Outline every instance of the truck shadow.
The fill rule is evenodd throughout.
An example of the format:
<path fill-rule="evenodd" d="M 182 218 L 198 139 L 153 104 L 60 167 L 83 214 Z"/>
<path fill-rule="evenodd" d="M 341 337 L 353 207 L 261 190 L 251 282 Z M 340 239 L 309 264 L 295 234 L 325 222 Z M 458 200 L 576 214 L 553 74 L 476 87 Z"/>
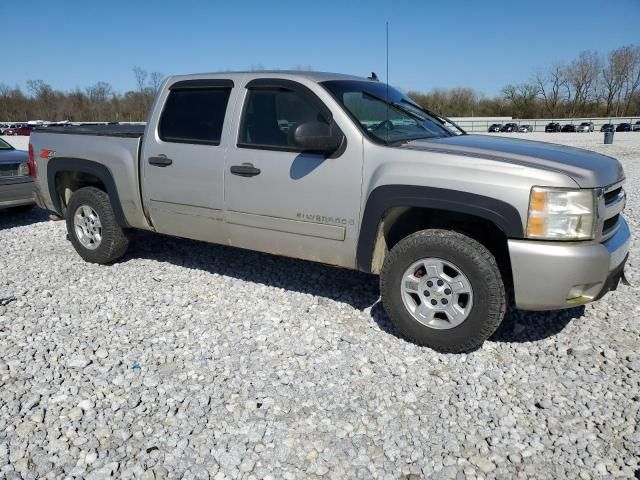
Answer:
<path fill-rule="evenodd" d="M 228 276 L 242 280 L 311 295 L 331 301 L 341 302 L 361 311 L 367 311 L 380 329 L 396 337 L 401 336 L 388 317 L 379 299 L 379 289 L 377 276 L 302 260 L 271 255 L 258 252 L 138 231 L 130 234 L 131 241 L 128 253 L 121 261 L 144 259 L 166 262 L 182 267 L 196 269 L 219 275 Z M 584 306 L 566 310 L 547 312 L 527 312 L 510 309 L 498 331 L 491 337 L 489 341 L 514 343 L 533 342 L 558 334 L 574 319 L 580 318 L 584 312 Z"/>
<path fill-rule="evenodd" d="M 363 310 L 375 303 L 379 295 L 377 277 L 364 273 L 292 258 L 276 256 L 263 253 L 139 231 L 131 231 L 130 236 L 130 244 L 128 252 L 121 261 L 140 259 L 148 259 L 235 278 L 251 282 L 311 295 L 319 297 L 321 302 L 325 299 L 347 304 L 358 310 Z"/>
<path fill-rule="evenodd" d="M 585 306 L 579 306 L 570 309 L 554 311 L 520 311 L 512 308 L 508 310 L 507 315 L 498 329 L 490 339 L 491 341 L 521 343 L 538 341 L 555 335 L 559 333 L 573 320 L 581 318 L 584 314 Z"/>
<path fill-rule="evenodd" d="M 543 312 L 521 311 L 509 308 L 502 323 L 496 332 L 490 337 L 488 341 L 507 343 L 517 343 L 536 342 L 560 333 L 572 320 L 582 317 L 584 313 L 584 306 L 564 310 Z M 382 304 L 378 301 L 371 310 L 371 316 L 381 329 L 397 337 L 402 338 L 400 334 L 391 322 L 383 308 Z"/>
<path fill-rule="evenodd" d="M 34 206 L 34 208 L 26 211 L 18 209 L 0 209 L 0 230 L 9 229 L 11 228 L 25 226 L 37 223 L 48 221 L 49 217 L 49 212 Z"/>

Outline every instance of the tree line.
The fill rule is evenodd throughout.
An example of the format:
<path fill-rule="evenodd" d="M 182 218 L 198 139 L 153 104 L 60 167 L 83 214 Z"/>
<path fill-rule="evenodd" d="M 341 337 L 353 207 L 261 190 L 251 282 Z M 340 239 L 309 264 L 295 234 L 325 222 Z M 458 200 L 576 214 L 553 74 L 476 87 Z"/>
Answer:
<path fill-rule="evenodd" d="M 13 87 L 0 83 L 0 121 L 48 120 L 53 121 L 120 121 L 124 122 L 135 121 L 145 121 L 152 102 L 165 76 L 158 72 L 149 72 L 139 67 L 133 67 L 136 88 L 123 94 L 117 93 L 109 83 L 102 81 L 83 89 L 79 88 L 66 92 L 56 90 L 42 80 L 27 80 L 27 94 L 19 86 Z"/>
<path fill-rule="evenodd" d="M 613 117 L 640 116 L 640 45 L 628 45 L 616 49 L 604 55 L 591 51 L 584 51 L 569 63 L 556 63 L 536 71 L 529 81 L 517 85 L 510 84 L 503 87 L 499 95 L 491 98 L 484 97 L 472 88 L 434 89 L 426 93 L 414 91 L 408 93 L 416 102 L 446 116 L 510 116 L 518 118 Z"/>
<path fill-rule="evenodd" d="M 421 105 L 446 116 L 456 117 L 471 116 L 511 116 L 517 118 L 542 118 L 630 116 L 640 117 L 640 45 L 626 45 L 605 54 L 585 50 L 569 63 L 559 62 L 537 70 L 527 82 L 504 86 L 498 96 L 486 97 L 473 88 L 435 88 L 427 92 L 411 91 L 407 94 Z M 164 76 L 158 72 L 148 72 L 139 67 L 133 67 L 136 89 L 121 93 L 116 92 L 110 84 L 102 81 L 83 89 L 79 88 L 66 92 L 56 90 L 42 80 L 28 80 L 26 94 L 19 86 L 11 87 L 0 82 L 0 121 L 48 120 L 91 121 L 144 121 Z M 300 69 L 311 70 L 310 65 Z"/>

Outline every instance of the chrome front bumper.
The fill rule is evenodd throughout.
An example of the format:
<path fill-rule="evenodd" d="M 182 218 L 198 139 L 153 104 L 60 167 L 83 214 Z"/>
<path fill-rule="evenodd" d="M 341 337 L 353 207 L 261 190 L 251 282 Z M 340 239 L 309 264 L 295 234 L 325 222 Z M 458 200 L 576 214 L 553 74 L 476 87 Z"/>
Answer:
<path fill-rule="evenodd" d="M 509 240 L 508 244 L 513 278 L 515 303 L 517 308 L 528 310 L 550 310 L 568 308 L 598 299 L 617 286 L 617 281 L 622 275 L 630 247 L 631 235 L 626 221 L 621 216 L 619 227 L 614 235 L 603 243 L 591 243 L 573 242 L 569 243 L 553 242 L 542 242 L 527 240 Z"/>

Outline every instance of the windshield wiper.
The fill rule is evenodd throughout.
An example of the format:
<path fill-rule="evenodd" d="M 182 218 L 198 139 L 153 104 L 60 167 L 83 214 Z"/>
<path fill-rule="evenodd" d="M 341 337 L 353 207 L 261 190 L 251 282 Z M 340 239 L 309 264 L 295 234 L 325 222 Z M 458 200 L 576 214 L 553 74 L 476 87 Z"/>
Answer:
<path fill-rule="evenodd" d="M 452 125 L 460 131 L 464 136 L 468 133 L 454 122 L 450 119 L 444 116 L 435 113 L 426 108 L 408 101 L 404 99 L 400 101 L 409 105 L 414 108 L 416 108 L 422 111 L 431 117 L 435 119 L 444 126 L 448 123 Z"/>
<path fill-rule="evenodd" d="M 398 102 L 387 102 L 391 105 L 397 108 L 403 112 L 416 119 L 420 121 L 425 121 L 426 117 L 419 115 L 419 114 L 408 109 Z"/>

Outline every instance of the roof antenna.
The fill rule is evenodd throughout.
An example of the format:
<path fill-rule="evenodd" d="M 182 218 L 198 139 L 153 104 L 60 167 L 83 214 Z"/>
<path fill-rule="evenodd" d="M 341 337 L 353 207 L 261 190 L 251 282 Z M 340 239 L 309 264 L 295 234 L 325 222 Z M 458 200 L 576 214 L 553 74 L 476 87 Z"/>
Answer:
<path fill-rule="evenodd" d="M 388 100 L 388 95 L 389 73 L 389 23 L 387 20 L 386 25 L 386 71 L 387 93 L 387 102 Z"/>
<path fill-rule="evenodd" d="M 369 80 L 378 81 L 379 81 L 379 79 L 376 73 L 372 71 L 370 77 L 368 77 Z"/>
<path fill-rule="evenodd" d="M 389 23 L 387 20 L 386 25 L 386 100 L 386 120 L 387 126 L 389 123 Z M 387 136 L 388 136 L 389 130 L 387 130 Z M 387 139 L 388 142 L 388 137 Z"/>

